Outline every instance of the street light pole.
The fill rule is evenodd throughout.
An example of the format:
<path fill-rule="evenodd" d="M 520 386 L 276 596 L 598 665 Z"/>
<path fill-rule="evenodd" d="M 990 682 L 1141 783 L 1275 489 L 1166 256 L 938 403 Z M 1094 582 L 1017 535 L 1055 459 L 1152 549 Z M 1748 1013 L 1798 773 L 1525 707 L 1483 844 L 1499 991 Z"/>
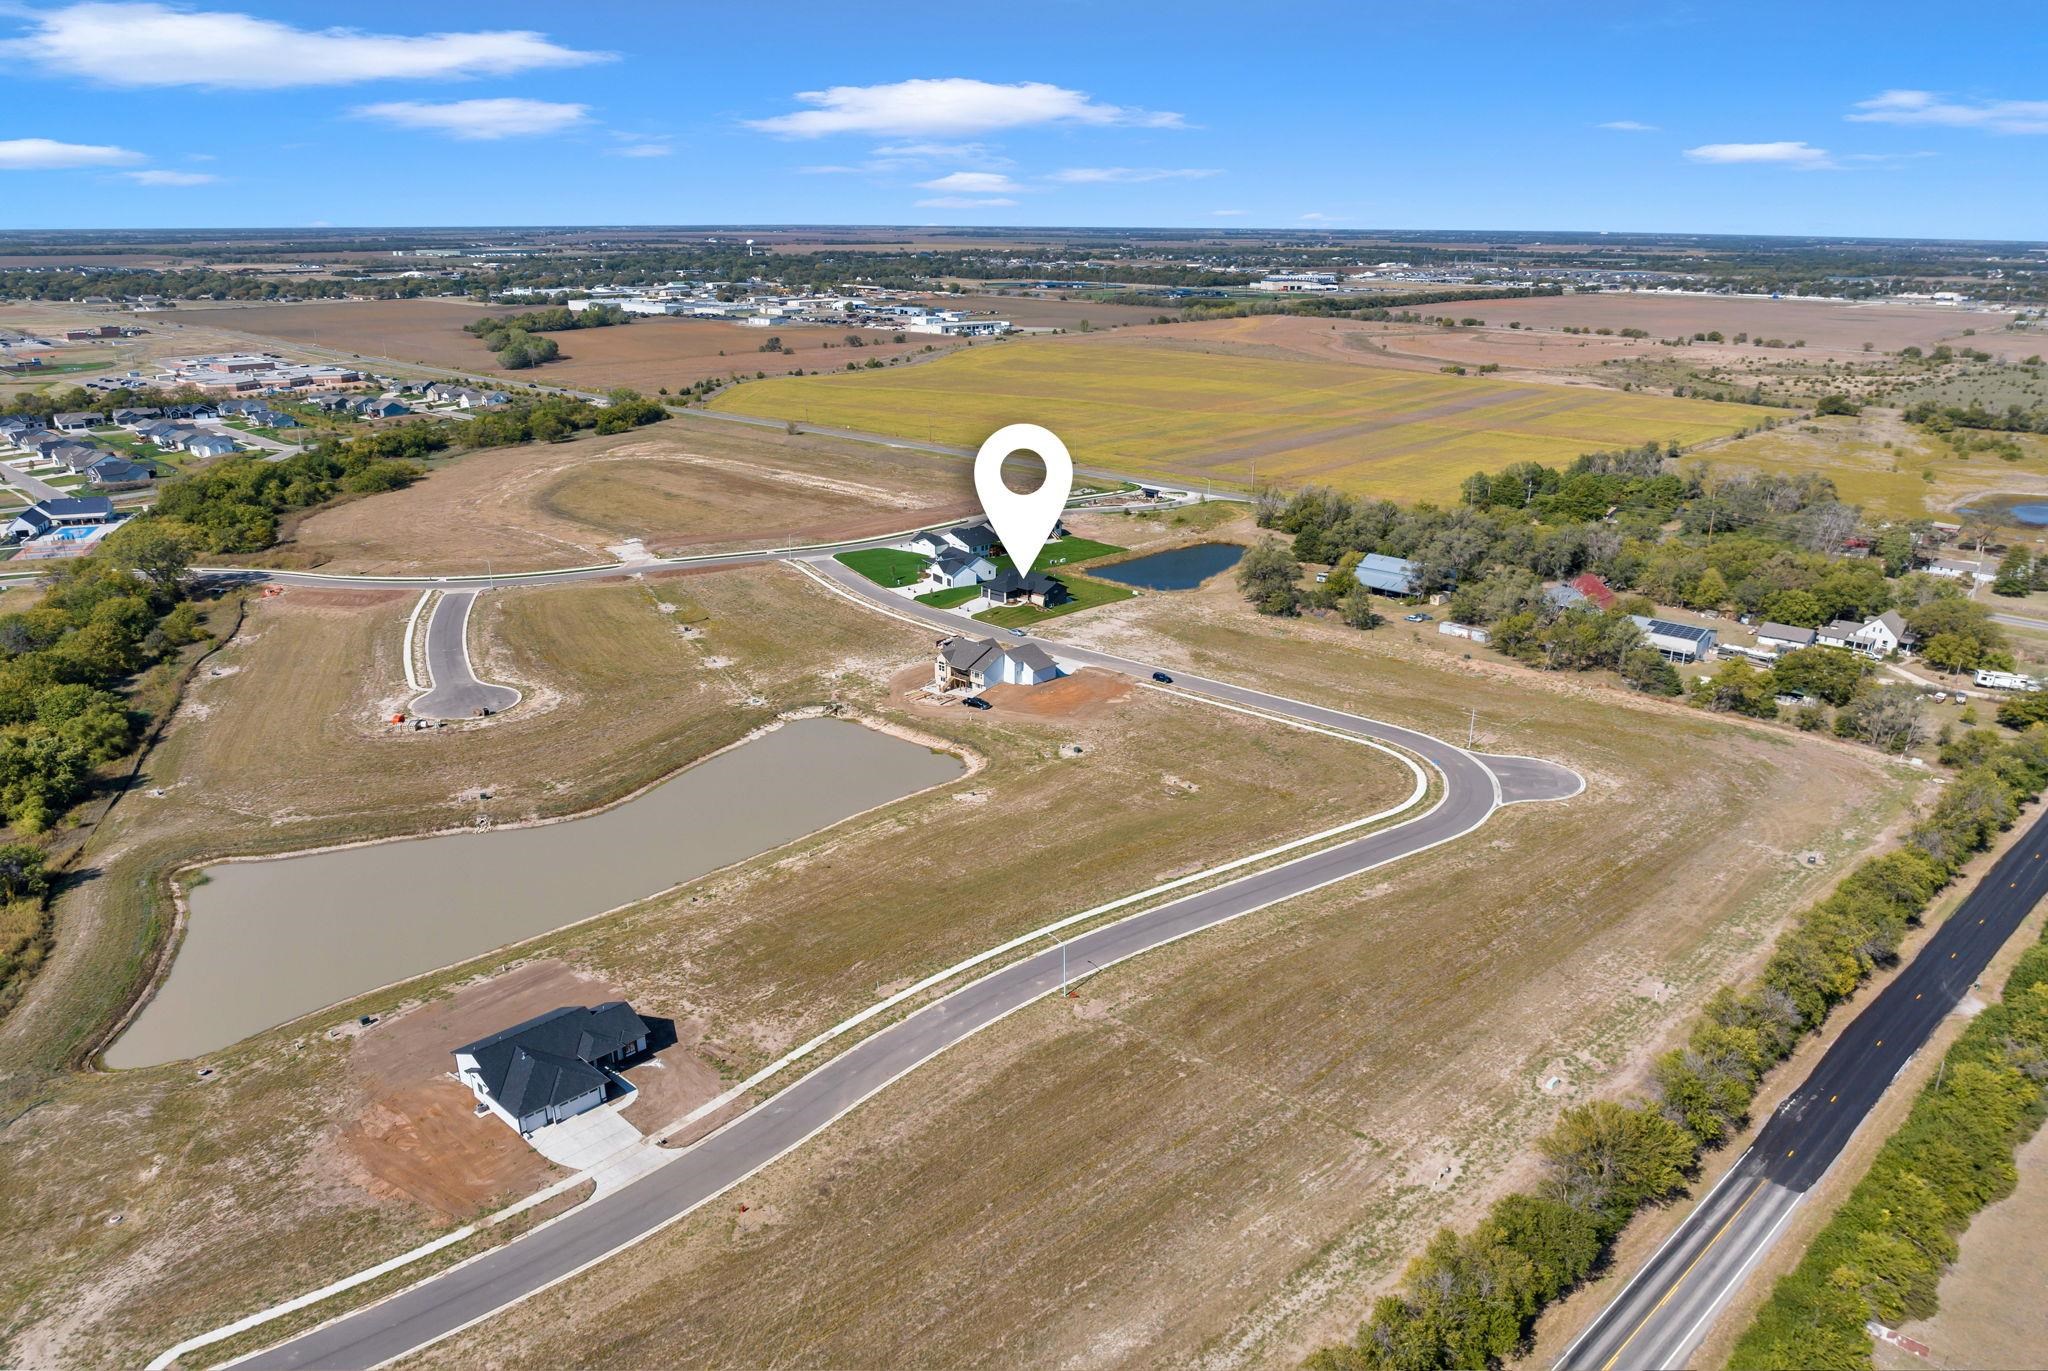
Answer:
<path fill-rule="evenodd" d="M 1060 989 L 1063 995 L 1066 993 L 1068 980 L 1067 969 L 1067 955 L 1065 942 L 1050 931 L 1044 935 L 1052 939 L 1059 948 L 1061 956 L 1061 978 Z"/>

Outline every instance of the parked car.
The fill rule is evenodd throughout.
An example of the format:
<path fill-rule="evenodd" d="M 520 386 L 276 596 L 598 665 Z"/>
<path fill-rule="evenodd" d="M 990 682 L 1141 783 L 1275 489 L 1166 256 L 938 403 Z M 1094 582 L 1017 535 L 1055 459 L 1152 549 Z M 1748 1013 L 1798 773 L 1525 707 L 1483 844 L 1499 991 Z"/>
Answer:
<path fill-rule="evenodd" d="M 963 704 L 970 708 L 982 710 L 988 710 L 992 708 L 990 702 L 978 697 L 968 697 L 963 700 Z"/>
<path fill-rule="evenodd" d="M 1404 616 L 1405 622 L 1416 623 L 1432 621 L 1433 616 L 1427 613 L 1418 611 Z"/>
<path fill-rule="evenodd" d="M 1010 628 L 1009 632 L 1011 636 L 1020 638 L 1028 636 L 1025 630 L 1018 628 Z"/>
<path fill-rule="evenodd" d="M 1171 684 L 1173 679 L 1170 675 L 1162 671 L 1154 671 L 1152 674 L 1152 680 L 1156 682 Z"/>

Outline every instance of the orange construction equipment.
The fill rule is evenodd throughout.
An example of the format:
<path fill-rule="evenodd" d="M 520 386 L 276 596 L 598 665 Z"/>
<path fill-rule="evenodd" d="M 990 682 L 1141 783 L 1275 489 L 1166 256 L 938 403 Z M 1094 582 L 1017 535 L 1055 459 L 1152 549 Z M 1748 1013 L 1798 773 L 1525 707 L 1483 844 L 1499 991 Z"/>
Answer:
<path fill-rule="evenodd" d="M 393 724 L 401 724 L 406 722 L 406 716 L 402 713 L 394 713 L 390 718 L 389 722 Z"/>

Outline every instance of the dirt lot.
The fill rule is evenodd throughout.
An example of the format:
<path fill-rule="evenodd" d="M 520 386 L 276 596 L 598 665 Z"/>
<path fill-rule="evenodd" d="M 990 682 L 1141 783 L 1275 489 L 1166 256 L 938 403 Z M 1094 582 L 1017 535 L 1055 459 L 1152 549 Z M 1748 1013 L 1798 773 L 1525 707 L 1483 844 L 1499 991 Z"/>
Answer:
<path fill-rule="evenodd" d="M 463 331 L 464 325 L 487 315 L 520 312 L 513 308 L 440 300 L 326 302 L 177 312 L 182 323 L 343 352 L 546 384 L 593 389 L 629 386 L 653 395 L 659 388 L 680 389 L 709 377 L 842 369 L 846 363 L 913 355 L 958 346 L 952 339 L 913 334 L 897 345 L 884 332 L 854 331 L 865 343 L 859 350 L 845 346 L 846 329 L 802 326 L 755 329 L 724 321 L 645 317 L 629 325 L 553 333 L 563 358 L 539 368 L 505 373 L 479 341 Z M 759 349 L 769 336 L 779 336 L 788 352 L 766 354 Z"/>
<path fill-rule="evenodd" d="M 488 562 L 501 571 L 585 565 L 635 553 L 621 545 L 634 538 L 654 554 L 868 537 L 974 513 L 970 465 L 957 459 L 705 420 L 675 419 L 636 433 L 473 452 L 451 461 L 411 488 L 333 506 L 299 523 L 275 558 L 297 565 L 373 574 L 470 571 Z"/>
<path fill-rule="evenodd" d="M 1223 589 L 1142 597 L 1075 619 L 1060 631 L 1440 731 L 1461 730 L 1476 704 L 1480 747 L 1568 758 L 1590 781 L 1580 801 L 1504 812 L 1481 837 L 1272 909 L 1087 980 L 1078 1001 L 1036 1005 L 941 1058 L 728 1198 L 610 1263 L 604 1286 L 572 1283 L 418 1358 L 420 1366 L 542 1366 L 567 1356 L 712 1365 L 857 1366 L 1059 1365 L 1069 1367 L 1284 1365 L 1350 1329 L 1435 1223 L 1464 1217 L 1526 1177 L 1528 1143 L 1564 1099 L 1623 1088 L 1712 985 L 1754 962 L 1780 921 L 1898 818 L 1906 782 L 1867 751 L 1734 725 L 1578 682 L 1474 660 L 1396 627 L 1365 636 L 1333 625 L 1259 620 Z M 1818 873 L 1796 858 L 1810 846 L 1827 854 Z"/>
<path fill-rule="evenodd" d="M 1041 686 L 998 685 L 987 688 L 981 695 L 997 710 L 1039 718 L 1073 718 L 1094 717 L 1129 699 L 1136 686 L 1126 677 L 1103 671 L 1086 669 Z"/>
<path fill-rule="evenodd" d="M 1563 296 L 1493 301 L 1467 301 L 1423 311 L 1476 317 L 1496 326 L 1519 320 L 1525 327 L 1556 328 L 1560 326 L 1642 328 L 1654 338 L 1718 331 L 1729 337 L 1740 331 L 1755 337 L 1807 340 L 1806 352 L 1822 351 L 1861 355 L 1862 344 L 1870 341 L 1879 352 L 1891 352 L 1907 345 L 1931 346 L 1960 338 L 1966 329 L 1978 330 L 1971 344 L 1997 353 L 2003 347 L 2020 357 L 2038 349 L 2038 342 L 1998 332 L 2014 317 L 2010 313 L 1969 311 L 1945 306 L 1599 292 Z M 1708 348 L 1687 349 L 1687 356 L 1710 357 Z"/>

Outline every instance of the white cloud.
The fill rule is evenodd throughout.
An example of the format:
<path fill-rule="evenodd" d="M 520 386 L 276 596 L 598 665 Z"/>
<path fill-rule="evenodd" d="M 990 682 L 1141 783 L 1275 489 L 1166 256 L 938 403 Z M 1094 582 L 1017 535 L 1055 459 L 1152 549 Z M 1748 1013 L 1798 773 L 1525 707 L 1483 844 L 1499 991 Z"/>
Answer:
<path fill-rule="evenodd" d="M 674 149 L 670 144 L 654 141 L 629 140 L 614 150 L 614 155 L 631 158 L 650 158 L 672 156 Z"/>
<path fill-rule="evenodd" d="M 965 162 L 986 166 L 1011 166 L 1011 161 L 997 154 L 988 144 L 975 142 L 947 143 L 921 142 L 878 146 L 873 151 L 873 158 L 894 161 L 948 161 Z"/>
<path fill-rule="evenodd" d="M 346 28 L 302 29 L 270 19 L 235 12 L 186 10 L 155 3 L 82 3 L 31 15 L 28 35 L 0 44 L 0 55 L 25 60 L 47 71 L 120 87 L 192 86 L 255 89 L 347 84 L 382 79 L 433 80 L 499 75 L 608 60 L 609 54 L 571 50 L 530 31 L 447 32 L 416 36 L 372 34 Z"/>
<path fill-rule="evenodd" d="M 1775 141 L 1777 142 L 1707 144 L 1687 149 L 1684 154 L 1689 160 L 1712 165 L 1775 165 L 1797 170 L 1821 170 L 1834 168 L 1836 164 L 1826 149 L 1814 147 L 1802 141 Z"/>
<path fill-rule="evenodd" d="M 1309 223 L 1326 223 L 1333 222 L 1336 216 L 1321 212 L 1308 212 L 1299 216 L 1301 221 Z"/>
<path fill-rule="evenodd" d="M 1011 198 L 987 197 L 944 196 L 918 200 L 915 205 L 920 208 L 967 208 L 1013 206 L 1019 202 Z"/>
<path fill-rule="evenodd" d="M 140 153 L 118 146 L 69 143 L 43 138 L 0 139 L 0 170 L 47 170 L 71 168 L 112 166 L 143 160 Z"/>
<path fill-rule="evenodd" d="M 461 140 L 479 141 L 553 133 L 587 122 L 588 105 L 550 102 L 521 98 L 485 98 L 444 103 L 412 102 L 388 102 L 359 107 L 352 112 L 359 117 L 376 119 L 404 128 L 436 133 Z"/>
<path fill-rule="evenodd" d="M 1120 125 L 1159 128 L 1183 127 L 1181 115 L 1116 106 L 1095 101 L 1085 93 L 1042 82 L 999 84 L 967 78 L 936 78 L 869 86 L 839 86 L 796 94 L 796 101 L 811 108 L 746 123 L 755 130 L 791 137 L 812 137 L 851 133 L 919 138 L 967 135 L 1043 124 Z"/>
<path fill-rule="evenodd" d="M 979 194 L 1013 192 L 1022 188 L 1003 173 L 961 171 L 920 183 L 921 188 L 935 191 L 971 193 Z"/>
<path fill-rule="evenodd" d="M 2048 100 L 1959 102 L 1942 99 L 1932 92 L 1916 90 L 1888 90 L 1869 100 L 1857 102 L 1856 112 L 1845 116 L 1849 121 L 1984 129 L 2005 134 L 2048 134 Z"/>
<path fill-rule="evenodd" d="M 191 172 L 163 169 L 145 169 L 119 173 L 139 185 L 158 187 L 189 187 L 217 183 L 222 178 L 212 173 Z"/>
<path fill-rule="evenodd" d="M 1623 119 L 1603 122 L 1596 126 L 1608 130 L 1626 132 L 1650 132 L 1659 131 L 1657 126 L 1639 121 Z"/>
<path fill-rule="evenodd" d="M 1240 209 L 1217 209 L 1209 212 L 1212 217 L 1241 217 L 1247 215 L 1248 211 Z"/>
<path fill-rule="evenodd" d="M 1065 169 L 1052 173 L 1049 179 L 1062 184 L 1111 184 L 1140 183 L 1176 179 L 1201 179 L 1219 174 L 1216 170 L 1195 168 L 1178 169 L 1111 167 Z"/>

